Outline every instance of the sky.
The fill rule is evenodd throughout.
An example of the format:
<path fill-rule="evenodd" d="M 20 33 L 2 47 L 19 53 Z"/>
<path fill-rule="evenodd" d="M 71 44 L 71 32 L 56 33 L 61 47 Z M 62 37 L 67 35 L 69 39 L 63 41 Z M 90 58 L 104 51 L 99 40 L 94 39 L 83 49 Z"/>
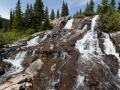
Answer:
<path fill-rule="evenodd" d="M 63 1 L 68 3 L 69 12 L 70 16 L 74 16 L 72 15 L 74 14 L 81 9 L 79 8 L 81 8 L 83 12 L 86 6 L 87 2 L 91 1 L 89 0 L 65 0 Z M 1 17 L 3 17 L 9 19 L 10 8 L 11 9 L 15 9 L 17 1 L 18 0 L 0 0 L 0 13 Z M 63 0 L 41 0 L 44 2 L 44 6 L 48 6 L 49 10 L 49 14 L 53 8 L 54 10 L 56 15 L 57 8 L 58 9 L 61 11 L 62 4 Z M 21 6 L 22 12 L 24 12 L 26 8 L 27 3 L 32 4 L 36 3 L 35 2 L 35 0 L 21 0 Z M 101 0 L 94 0 L 95 4 L 95 7 L 97 7 L 97 5 L 101 3 Z M 116 0 L 116 4 L 117 6 L 119 1 L 120 3 L 120 0 Z"/>

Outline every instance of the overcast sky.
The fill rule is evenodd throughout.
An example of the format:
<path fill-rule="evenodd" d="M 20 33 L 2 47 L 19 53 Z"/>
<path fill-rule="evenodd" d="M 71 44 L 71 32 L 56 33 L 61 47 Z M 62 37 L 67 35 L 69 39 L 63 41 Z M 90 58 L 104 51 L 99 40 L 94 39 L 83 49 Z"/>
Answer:
<path fill-rule="evenodd" d="M 0 15 L 5 18 L 9 19 L 10 8 L 11 9 L 15 9 L 17 1 L 18 0 L 0 0 Z M 69 12 L 71 16 L 75 13 L 75 12 L 80 10 L 80 7 L 83 11 L 85 9 L 86 3 L 90 1 L 91 0 L 64 0 L 64 1 L 68 3 Z M 42 0 L 44 2 L 44 6 L 48 6 L 49 10 L 49 14 L 53 8 L 54 9 L 56 13 L 57 9 L 60 9 L 61 10 L 63 0 Z M 25 11 L 26 7 L 26 5 L 27 3 L 34 4 L 35 0 L 21 0 L 21 6 L 23 13 Z M 99 3 L 100 5 L 101 1 L 102 0 L 94 0 L 95 4 L 95 8 L 98 4 Z M 120 0 L 116 0 L 117 4 L 116 2 L 117 5 Z"/>

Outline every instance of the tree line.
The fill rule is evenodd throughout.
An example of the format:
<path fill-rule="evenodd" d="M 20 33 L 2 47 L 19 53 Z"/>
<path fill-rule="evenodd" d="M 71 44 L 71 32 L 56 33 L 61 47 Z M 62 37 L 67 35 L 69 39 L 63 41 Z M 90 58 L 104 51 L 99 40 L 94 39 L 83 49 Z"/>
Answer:
<path fill-rule="evenodd" d="M 50 20 L 53 20 L 57 18 L 63 17 L 69 15 L 68 5 L 63 0 L 63 5 L 60 6 L 62 6 L 61 10 L 61 14 L 59 11 L 59 8 L 56 13 L 56 15 L 53 8 L 50 15 L 49 14 L 49 8 L 46 6 L 45 8 L 43 1 L 41 0 L 35 0 L 35 3 L 33 4 L 27 4 L 26 7 L 25 12 L 22 12 L 21 7 L 21 2 L 22 1 L 18 0 L 16 4 L 16 5 L 15 9 L 11 9 L 10 12 L 10 20 L 5 19 L 0 16 L 0 47 L 3 47 L 4 45 L 8 46 L 8 44 L 12 43 L 12 42 L 25 37 L 30 37 L 31 39 L 31 36 L 30 35 L 36 32 L 45 30 L 49 30 L 53 28 L 53 26 L 50 22 Z"/>
<path fill-rule="evenodd" d="M 16 6 L 14 10 L 11 9 L 10 12 L 10 20 L 4 20 L 4 23 L 3 21 L 2 23 L 3 20 L 0 19 L 0 29 L 3 29 L 3 31 L 13 30 L 19 32 L 17 31 L 22 32 L 20 31 L 24 32 L 25 31 L 27 33 L 31 33 L 39 31 L 48 30 L 46 29 L 51 29 L 54 27 L 50 24 L 50 20 L 54 20 L 56 18 L 65 17 L 63 16 L 68 16 L 69 14 L 69 12 L 67 2 L 66 3 L 63 1 L 61 12 L 61 15 L 58 8 L 57 12 L 55 16 L 55 13 L 53 8 L 50 15 L 49 14 L 49 10 L 47 6 L 45 8 L 43 1 L 41 0 L 36 0 L 34 4 L 32 5 L 33 4 L 28 4 L 26 5 L 26 9 L 24 13 L 21 10 L 21 2 L 22 1 L 18 0 L 16 4 Z"/>
<path fill-rule="evenodd" d="M 92 16 L 96 15 L 96 14 L 100 16 L 99 23 L 99 29 L 100 29 L 105 32 L 109 32 L 107 33 L 111 32 L 120 31 L 120 2 L 118 3 L 118 7 L 116 7 L 116 1 L 114 0 L 109 0 L 111 1 L 107 0 L 102 0 L 101 3 L 102 4 L 98 4 L 96 12 L 94 10 L 94 2 L 93 0 L 89 0 L 91 1 L 87 2 L 85 10 L 83 12 L 80 8 L 80 11 L 78 11 L 72 16 L 75 18 L 84 18 L 86 16 Z"/>

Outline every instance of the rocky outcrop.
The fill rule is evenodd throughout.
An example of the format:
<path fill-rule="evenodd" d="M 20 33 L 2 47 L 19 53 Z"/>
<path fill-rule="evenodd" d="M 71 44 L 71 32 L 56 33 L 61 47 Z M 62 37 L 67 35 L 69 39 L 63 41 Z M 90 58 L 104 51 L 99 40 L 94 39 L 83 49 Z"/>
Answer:
<path fill-rule="evenodd" d="M 6 82 L 0 85 L 0 90 L 120 90 L 119 86 L 120 84 L 118 72 L 119 70 L 119 63 L 118 58 L 115 57 L 115 55 L 109 54 L 105 54 L 105 48 L 104 44 L 105 40 L 105 36 L 100 32 L 97 30 L 95 32 L 91 31 L 88 31 L 91 27 L 90 28 L 91 22 L 91 17 L 87 17 L 83 20 L 75 20 L 71 30 L 63 29 L 59 29 L 64 27 L 64 25 L 60 27 L 59 28 L 60 24 L 55 24 L 58 22 L 53 22 L 56 26 L 55 28 L 59 30 L 52 30 L 50 31 L 48 30 L 40 33 L 34 34 L 40 37 L 35 39 L 36 43 L 29 46 L 25 44 L 23 47 L 18 48 L 15 50 L 9 53 L 6 58 L 10 58 L 8 57 L 14 58 L 16 55 L 16 53 L 24 51 L 26 53 L 24 57 L 24 62 L 21 63 L 24 68 L 25 69 L 21 72 L 14 75 L 10 75 Z M 83 44 L 85 45 L 84 50 L 89 51 L 90 47 L 88 46 L 94 46 L 93 50 L 95 46 L 96 51 L 91 54 L 91 53 L 87 55 L 88 61 L 85 57 L 84 60 L 81 56 L 85 53 L 81 51 L 80 51 L 76 48 L 76 44 L 77 40 L 82 40 L 85 35 L 86 35 L 87 31 L 92 32 L 93 37 L 86 38 L 86 40 Z M 88 26 L 87 30 L 82 30 L 85 24 L 86 25 Z M 100 55 L 98 55 L 97 49 L 101 49 L 101 51 Z M 18 59 L 23 56 L 18 56 L 17 60 Z M 101 48 L 96 48 L 96 46 L 98 47 L 99 46 Z M 97 29 L 98 28 L 96 26 L 95 29 Z M 81 41 L 80 44 L 81 46 Z"/>
<path fill-rule="evenodd" d="M 70 21 L 70 17 L 63 17 L 61 18 L 56 19 L 52 21 L 51 20 L 51 24 L 53 24 L 54 28 L 54 30 L 63 29 L 66 24 L 69 19 Z"/>
<path fill-rule="evenodd" d="M 26 90 L 24 89 L 31 87 L 32 85 L 33 84 L 29 83 L 32 79 L 33 81 L 33 78 L 38 72 L 40 70 L 43 63 L 42 63 L 41 59 L 37 59 L 37 60 L 30 64 L 30 66 L 26 69 L 24 73 L 16 75 L 13 75 L 10 80 L 8 80 L 5 84 L 1 85 L 0 86 L 0 90 L 22 90 L 20 89 L 24 90 L 22 89 Z"/>

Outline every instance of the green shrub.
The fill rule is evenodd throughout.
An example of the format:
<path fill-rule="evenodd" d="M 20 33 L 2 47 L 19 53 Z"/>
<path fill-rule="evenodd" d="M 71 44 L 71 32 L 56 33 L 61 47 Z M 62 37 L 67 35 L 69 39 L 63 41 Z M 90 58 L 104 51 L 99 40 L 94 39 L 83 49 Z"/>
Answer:
<path fill-rule="evenodd" d="M 85 17 L 84 14 L 78 13 L 73 17 L 80 19 L 84 18 Z"/>
<path fill-rule="evenodd" d="M 30 28 L 27 30 L 26 29 L 26 34 L 30 34 L 29 35 L 34 33 L 36 31 L 34 29 Z"/>

